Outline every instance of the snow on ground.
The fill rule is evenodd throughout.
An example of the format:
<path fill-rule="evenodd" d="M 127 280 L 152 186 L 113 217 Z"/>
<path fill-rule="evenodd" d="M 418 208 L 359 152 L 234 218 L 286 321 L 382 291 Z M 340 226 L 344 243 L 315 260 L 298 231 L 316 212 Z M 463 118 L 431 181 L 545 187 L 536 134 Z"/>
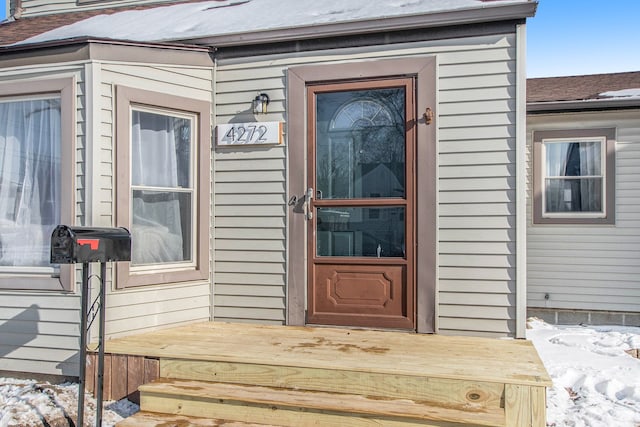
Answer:
<path fill-rule="evenodd" d="M 554 383 L 553 387 L 547 390 L 547 425 L 559 427 L 563 426 L 580 427 L 640 427 L 640 360 L 631 356 L 626 351 L 640 348 L 640 328 L 612 326 L 553 326 L 536 319 L 530 319 L 528 323 L 527 338 L 533 342 Z"/>
<path fill-rule="evenodd" d="M 53 427 L 72 426 L 77 414 L 77 384 L 67 383 L 57 385 L 31 380 L 25 380 L 9 378 L 0 378 L 0 427 L 38 427 L 49 426 Z M 126 400 L 114 402 L 105 402 L 103 408 L 103 427 L 111 427 L 124 418 L 138 411 L 140 407 Z M 87 394 L 85 401 L 84 426 L 93 426 L 95 422 L 96 401 Z"/>
<path fill-rule="evenodd" d="M 537 319 L 530 319 L 528 323 L 527 338 L 531 339 L 555 384 L 547 391 L 547 425 L 555 427 L 640 427 L 640 360 L 631 356 L 632 350 L 640 349 L 640 328 L 609 326 L 553 326 Z M 68 383 L 59 385 L 7 378 L 0 378 L 0 427 L 69 426 L 68 418 L 74 418 L 77 410 L 77 385 Z M 126 400 L 116 402 L 106 402 L 103 413 L 103 427 L 111 427 L 123 418 L 138 411 L 138 406 Z M 87 396 L 85 414 L 85 425 L 92 426 L 95 412 L 95 401 Z"/>

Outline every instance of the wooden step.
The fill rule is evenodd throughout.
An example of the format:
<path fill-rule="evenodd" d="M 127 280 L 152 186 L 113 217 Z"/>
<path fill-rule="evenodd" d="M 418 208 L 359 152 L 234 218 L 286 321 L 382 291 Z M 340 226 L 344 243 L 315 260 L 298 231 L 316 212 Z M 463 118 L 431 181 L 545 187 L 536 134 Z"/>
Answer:
<path fill-rule="evenodd" d="M 235 324 L 210 322 L 193 324 L 105 341 L 107 353 L 138 355 L 163 359 L 182 359 L 294 367 L 303 367 L 358 372 L 375 372 L 393 375 L 418 376 L 426 378 L 445 378 L 541 387 L 553 385 L 531 342 L 520 340 L 501 340 L 473 337 L 461 337 L 347 329 Z"/>
<path fill-rule="evenodd" d="M 155 413 L 141 411 L 115 424 L 118 427 L 283 427 L 270 424 L 266 424 L 246 423 L 242 422 L 217 419 L 191 417 L 171 414 Z"/>
<path fill-rule="evenodd" d="M 350 427 L 380 425 L 399 427 L 418 426 L 459 426 L 464 425 L 505 426 L 504 409 L 490 410 L 471 406 L 467 410 L 426 404 L 422 402 L 406 399 L 375 397 L 352 394 L 286 389 L 271 387 L 161 378 L 153 382 L 140 387 L 141 407 L 144 411 L 169 413 L 208 418 L 217 418 L 247 422 L 272 423 L 285 426 L 296 427 L 311 425 L 316 426 L 346 426 Z"/>
<path fill-rule="evenodd" d="M 345 393 L 428 402 L 433 405 L 464 409 L 469 407 L 490 411 L 503 409 L 504 384 L 491 382 L 422 376 L 346 370 L 339 367 L 329 368 L 316 368 L 300 366 L 289 366 L 232 362 L 175 359 L 160 359 L 160 377 L 165 378 L 256 385 L 335 393 Z"/>
<path fill-rule="evenodd" d="M 158 358 L 160 378 L 188 381 L 150 385 L 142 409 L 148 411 L 301 427 L 310 425 L 343 426 L 414 426 L 418 425 L 457 426 L 466 425 L 545 426 L 545 388 L 553 385 L 532 343 L 522 340 L 498 340 L 485 338 L 457 337 L 363 330 L 215 323 L 193 324 L 126 337 L 107 340 L 106 351 L 117 354 Z M 203 386 L 194 381 L 206 381 L 253 390 L 253 394 L 243 391 L 239 396 L 220 386 Z M 288 388 L 293 395 L 277 392 Z"/>

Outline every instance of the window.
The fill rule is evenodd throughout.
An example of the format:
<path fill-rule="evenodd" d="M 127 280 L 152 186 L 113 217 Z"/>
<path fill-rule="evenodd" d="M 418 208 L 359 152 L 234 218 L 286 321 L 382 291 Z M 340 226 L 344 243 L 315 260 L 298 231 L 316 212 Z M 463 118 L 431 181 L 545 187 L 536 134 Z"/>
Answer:
<path fill-rule="evenodd" d="M 209 103 L 118 86 L 117 91 L 117 165 L 118 173 L 117 190 L 118 194 L 117 225 L 129 228 L 132 236 L 132 261 L 118 266 L 118 287 L 124 287 L 208 279 L 209 135 Z"/>
<path fill-rule="evenodd" d="M 534 132 L 534 223 L 579 224 L 613 224 L 615 220 L 615 129 L 592 129 L 590 130 L 542 131 Z"/>
<path fill-rule="evenodd" d="M 73 175 L 73 151 L 71 146 L 73 127 L 71 115 L 73 98 L 73 78 L 23 82 L 17 82 L 0 86 L 0 288 L 10 289 L 65 290 L 72 288 L 69 268 L 50 264 L 50 237 L 53 230 L 58 224 L 71 222 L 71 204 Z"/>

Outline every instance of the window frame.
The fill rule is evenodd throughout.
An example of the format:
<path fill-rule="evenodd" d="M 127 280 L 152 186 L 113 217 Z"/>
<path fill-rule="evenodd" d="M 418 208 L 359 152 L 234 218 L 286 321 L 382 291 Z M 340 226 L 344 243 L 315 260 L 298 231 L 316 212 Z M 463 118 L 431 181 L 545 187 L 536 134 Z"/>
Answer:
<path fill-rule="evenodd" d="M 116 264 L 116 290 L 142 286 L 159 285 L 195 281 L 209 280 L 209 233 L 210 189 L 210 153 L 211 133 L 210 102 L 118 85 L 116 89 L 116 184 L 116 220 L 117 226 L 131 229 L 132 188 L 131 183 L 131 118 L 133 110 L 157 112 L 178 117 L 193 117 L 192 176 L 193 210 L 192 214 L 193 224 L 192 246 L 194 250 L 191 263 L 167 263 L 164 268 L 161 264 L 134 266 L 129 262 L 120 262 Z"/>
<path fill-rule="evenodd" d="M 586 224 L 615 225 L 615 136 L 616 132 L 615 128 L 599 128 L 597 129 L 574 129 L 539 131 L 533 131 L 533 198 L 532 202 L 533 213 L 532 220 L 533 224 L 554 224 L 579 225 Z M 603 180 L 602 187 L 602 212 L 561 212 L 549 213 L 545 212 L 545 193 L 546 167 L 545 144 L 559 142 L 579 142 L 584 141 L 601 141 L 601 175 Z"/>
<path fill-rule="evenodd" d="M 13 81 L 0 83 L 0 98 L 35 99 L 53 95 L 60 98 L 61 111 L 61 137 L 60 158 L 61 178 L 60 220 L 61 224 L 73 224 L 74 220 L 75 164 L 75 78 L 71 76 L 50 79 Z M 15 272 L 0 272 L 0 290 L 33 291 L 58 291 L 71 292 L 74 288 L 74 282 L 73 265 L 60 265 L 58 271 L 38 272 L 42 267 L 33 267 L 33 273 L 29 273 L 28 267 Z"/>

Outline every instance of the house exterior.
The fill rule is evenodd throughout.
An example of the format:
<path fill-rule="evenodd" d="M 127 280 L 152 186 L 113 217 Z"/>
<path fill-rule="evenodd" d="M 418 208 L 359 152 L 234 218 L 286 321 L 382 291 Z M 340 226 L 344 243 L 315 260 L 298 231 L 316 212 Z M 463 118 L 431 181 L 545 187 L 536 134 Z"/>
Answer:
<path fill-rule="evenodd" d="M 529 313 L 553 323 L 575 323 L 640 325 L 640 240 L 639 231 L 640 205 L 640 72 L 549 78 L 529 79 L 527 85 L 527 167 L 529 184 L 527 202 L 527 276 Z"/>
<path fill-rule="evenodd" d="M 438 2 L 326 2 L 258 0 L 162 3 L 157 1 L 53 2 L 24 0 L 10 3 L 13 18 L 0 26 L 0 113 L 21 119 L 0 119 L 5 143 L 0 190 L 8 213 L 2 220 L 3 257 L 0 266 L 0 370 L 76 376 L 81 283 L 79 266 L 51 266 L 48 262 L 48 232 L 57 224 L 128 227 L 132 233 L 132 261 L 111 264 L 107 270 L 106 329 L 108 339 L 201 320 L 378 328 L 442 334 L 524 337 L 526 313 L 526 176 L 525 21 L 535 13 L 536 2 L 522 0 Z M 253 101 L 260 101 L 267 109 L 254 114 Z"/>

